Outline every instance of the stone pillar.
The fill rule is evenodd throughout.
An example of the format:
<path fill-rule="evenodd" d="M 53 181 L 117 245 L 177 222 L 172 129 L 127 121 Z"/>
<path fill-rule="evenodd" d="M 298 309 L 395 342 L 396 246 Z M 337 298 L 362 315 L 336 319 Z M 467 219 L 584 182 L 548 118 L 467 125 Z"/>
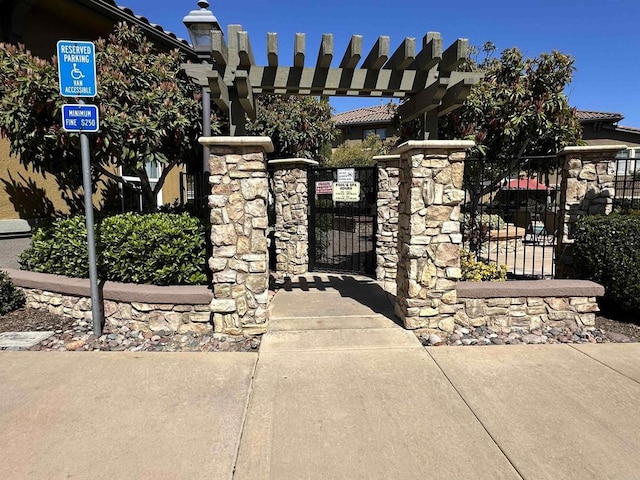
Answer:
<path fill-rule="evenodd" d="M 312 166 L 318 166 L 318 161 L 299 158 L 281 159 L 269 161 L 269 166 L 274 169 L 273 176 L 275 200 L 275 242 L 276 270 L 278 278 L 303 274 L 307 273 L 309 260 L 308 209 L 308 182 L 307 169 Z"/>
<path fill-rule="evenodd" d="M 209 266 L 213 274 L 213 299 L 211 303 L 215 331 L 232 334 L 263 333 L 266 329 L 268 294 L 268 260 L 267 237 L 268 219 L 267 215 L 268 181 L 265 152 L 273 152 L 273 145 L 269 137 L 202 137 L 200 143 L 210 148 L 210 174 L 211 194 L 209 198 L 211 230 L 212 255 L 209 260 Z"/>
<path fill-rule="evenodd" d="M 607 214 L 612 213 L 615 194 L 616 153 L 627 148 L 625 145 L 597 145 L 595 146 L 574 146 L 566 147 L 558 153 L 562 167 L 562 175 L 556 248 L 556 278 L 570 278 L 573 273 L 573 260 L 571 250 L 573 227 L 578 220 L 586 215 Z"/>
<path fill-rule="evenodd" d="M 376 279 L 382 283 L 385 290 L 396 295 L 396 281 L 398 258 L 399 176 L 399 167 L 400 155 L 383 155 L 375 157 L 378 176 L 377 207 L 376 252 Z"/>
<path fill-rule="evenodd" d="M 405 328 L 414 329 L 425 327 L 453 331 L 454 315 L 462 307 L 457 304 L 456 285 L 461 275 L 460 264 L 460 248 L 462 241 L 460 230 L 460 203 L 465 199 L 462 187 L 465 151 L 474 145 L 473 141 L 451 140 L 408 141 L 399 146 L 395 153 L 401 154 L 400 167 L 398 252 L 397 290 L 395 311 L 404 324 Z"/>

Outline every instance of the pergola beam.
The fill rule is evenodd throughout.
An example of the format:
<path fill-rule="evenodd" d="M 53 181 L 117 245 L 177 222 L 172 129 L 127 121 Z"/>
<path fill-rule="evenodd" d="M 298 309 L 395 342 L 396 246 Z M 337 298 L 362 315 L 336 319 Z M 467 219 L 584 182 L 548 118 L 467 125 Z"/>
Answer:
<path fill-rule="evenodd" d="M 444 96 L 449 85 L 449 78 L 442 78 L 432 84 L 405 102 L 398 106 L 397 112 L 400 118 L 401 122 L 408 122 L 439 106 L 440 101 Z"/>
<path fill-rule="evenodd" d="M 317 68 L 325 69 L 330 67 L 333 57 L 333 34 L 323 34 L 319 52 L 318 59 L 316 64 Z"/>
<path fill-rule="evenodd" d="M 477 83 L 476 79 L 468 78 L 464 78 L 447 90 L 441 101 L 438 111 L 438 115 L 441 116 L 446 114 L 458 108 L 463 104 L 469 93 L 473 85 Z"/>
<path fill-rule="evenodd" d="M 184 64 L 182 69 L 202 87 L 209 87 L 212 98 L 219 107 L 229 112 L 232 133 L 244 132 L 245 115 L 255 119 L 254 95 L 259 94 L 292 94 L 330 96 L 346 96 L 407 98 L 397 109 L 403 123 L 428 113 L 432 121 L 460 106 L 468 95 L 471 88 L 483 75 L 479 73 L 455 71 L 467 58 L 469 42 L 465 39 L 458 39 L 443 52 L 441 34 L 429 31 L 422 40 L 422 49 L 416 53 L 416 38 L 406 37 L 390 57 L 389 52 L 389 36 L 380 36 L 360 66 L 363 36 L 353 34 L 338 68 L 331 68 L 334 54 L 334 37 L 330 34 L 323 34 L 315 66 L 305 67 L 306 34 L 295 33 L 292 66 L 279 66 L 277 33 L 267 33 L 267 66 L 256 66 L 248 33 L 239 25 L 228 25 L 226 40 L 220 30 L 211 33 L 211 59 L 213 63 Z"/>
<path fill-rule="evenodd" d="M 241 104 L 243 109 L 251 119 L 255 119 L 256 117 L 255 105 L 253 95 L 253 90 L 250 83 L 247 71 L 238 71 L 236 75 L 235 83 L 234 83 L 240 104 Z"/>
<path fill-rule="evenodd" d="M 293 66 L 296 68 L 303 68 L 305 61 L 305 33 L 296 33 L 294 43 L 294 53 Z"/>
<path fill-rule="evenodd" d="M 463 38 L 459 38 L 443 52 L 441 61 L 439 62 L 438 69 L 441 74 L 447 74 L 456 70 L 468 57 L 468 40 Z"/>
<path fill-rule="evenodd" d="M 267 58 L 269 67 L 278 67 L 278 44 L 277 33 L 267 33 Z"/>
<path fill-rule="evenodd" d="M 428 71 L 438 64 L 442 57 L 442 40 L 439 33 L 435 32 L 428 32 L 423 39 L 423 47 L 410 67 L 410 68 L 423 71 Z"/>
<path fill-rule="evenodd" d="M 216 105 L 224 111 L 229 111 L 229 95 L 228 88 L 218 71 L 212 71 L 208 79 L 208 83 L 210 90 L 210 94 Z"/>
<path fill-rule="evenodd" d="M 386 63 L 389 55 L 389 48 L 390 40 L 388 36 L 380 36 L 372 48 L 369 54 L 360 67 L 363 69 L 378 70 Z"/>
<path fill-rule="evenodd" d="M 244 31 L 240 31 L 238 34 L 238 46 L 239 66 L 247 70 L 250 66 L 255 65 L 254 57 L 249 39 L 248 32 Z"/>
<path fill-rule="evenodd" d="M 407 37 L 404 40 L 388 61 L 384 64 L 384 69 L 401 70 L 405 70 L 415 60 L 415 48 L 416 42 L 415 38 Z"/>
<path fill-rule="evenodd" d="M 353 35 L 348 46 L 346 50 L 343 58 L 340 64 L 340 68 L 349 69 L 354 69 L 357 65 L 361 58 L 362 54 L 362 35 Z"/>
<path fill-rule="evenodd" d="M 211 35 L 211 55 L 214 62 L 221 65 L 225 65 L 228 64 L 228 52 L 226 43 L 224 39 L 223 32 L 218 30 L 212 30 Z"/>
<path fill-rule="evenodd" d="M 339 95 L 350 95 L 348 91 L 379 92 L 385 96 L 396 97 L 400 98 L 420 90 L 426 86 L 428 77 L 427 72 L 418 72 L 410 70 L 399 71 L 387 70 L 346 69 L 338 68 L 321 69 L 308 67 L 301 69 L 293 67 L 261 67 L 255 66 L 250 69 L 250 81 L 257 88 L 256 93 L 298 93 L 298 90 L 310 90 L 313 95 L 331 95 L 334 90 Z"/>

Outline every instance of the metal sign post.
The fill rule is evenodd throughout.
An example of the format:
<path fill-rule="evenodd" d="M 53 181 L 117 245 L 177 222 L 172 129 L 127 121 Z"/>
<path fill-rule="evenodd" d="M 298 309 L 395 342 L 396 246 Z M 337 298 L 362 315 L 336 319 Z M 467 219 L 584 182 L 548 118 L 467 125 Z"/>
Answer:
<path fill-rule="evenodd" d="M 98 108 L 94 105 L 86 105 L 80 99 L 78 105 L 64 105 L 62 115 L 63 127 L 66 131 L 80 133 L 81 154 L 88 251 L 89 271 L 92 305 L 92 313 L 93 331 L 96 336 L 102 335 L 103 312 L 102 301 L 98 284 L 95 240 L 89 141 L 85 132 L 97 132 L 99 128 Z M 81 98 L 86 97 L 95 97 L 97 93 L 97 83 L 95 53 L 95 45 L 91 42 L 70 41 L 62 40 L 57 43 L 60 94 L 65 97 Z"/>

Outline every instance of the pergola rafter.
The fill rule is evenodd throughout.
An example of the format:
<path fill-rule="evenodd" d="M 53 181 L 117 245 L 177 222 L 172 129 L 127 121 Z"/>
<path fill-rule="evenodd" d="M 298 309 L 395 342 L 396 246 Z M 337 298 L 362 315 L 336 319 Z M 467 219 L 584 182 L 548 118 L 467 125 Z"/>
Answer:
<path fill-rule="evenodd" d="M 362 36 L 353 34 L 338 67 L 331 67 L 334 57 L 334 40 L 332 34 L 323 34 L 315 66 L 305 66 L 306 36 L 300 33 L 295 35 L 292 66 L 281 66 L 278 51 L 278 37 L 276 33 L 267 33 L 267 66 L 256 65 L 248 33 L 239 25 L 229 25 L 226 40 L 221 31 L 211 31 L 211 57 L 213 64 L 184 64 L 183 68 L 197 83 L 210 89 L 212 98 L 220 108 L 230 112 L 232 134 L 243 135 L 245 114 L 255 119 L 254 95 L 263 94 L 294 94 L 328 96 L 355 96 L 401 98 L 406 100 L 397 108 L 402 122 L 426 115 L 437 118 L 460 106 L 474 84 L 480 80 L 482 74 L 456 71 L 467 56 L 468 41 L 460 38 L 443 51 L 440 33 L 428 32 L 423 39 L 421 51 L 416 51 L 416 38 L 406 37 L 392 54 L 390 54 L 390 38 L 381 35 L 363 61 Z"/>

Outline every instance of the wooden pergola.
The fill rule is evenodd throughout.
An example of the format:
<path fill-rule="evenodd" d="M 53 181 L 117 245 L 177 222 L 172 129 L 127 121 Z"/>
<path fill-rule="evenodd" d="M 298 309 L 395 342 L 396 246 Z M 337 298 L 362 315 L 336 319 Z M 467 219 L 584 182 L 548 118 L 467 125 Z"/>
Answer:
<path fill-rule="evenodd" d="M 267 33 L 267 66 L 256 65 L 248 33 L 239 25 L 228 25 L 226 43 L 222 32 L 214 30 L 211 34 L 211 63 L 184 64 L 183 68 L 199 85 L 210 88 L 212 100 L 222 109 L 229 112 L 231 135 L 245 135 L 245 115 L 255 119 L 255 96 L 262 94 L 292 94 L 322 96 L 384 97 L 405 99 L 397 109 L 402 123 L 421 116 L 431 139 L 437 138 L 437 118 L 460 106 L 467 96 L 472 86 L 481 79 L 481 74 L 456 70 L 467 57 L 468 40 L 458 39 L 443 51 L 441 35 L 435 32 L 426 33 L 422 41 L 422 48 L 418 51 L 415 38 L 406 37 L 394 52 L 390 54 L 390 38 L 382 35 L 361 63 L 363 36 L 353 35 L 338 67 L 332 67 L 334 43 L 332 34 L 323 34 L 315 66 L 305 67 L 305 34 L 295 34 L 293 61 L 291 66 L 280 66 L 278 52 L 278 38 L 276 33 Z"/>

